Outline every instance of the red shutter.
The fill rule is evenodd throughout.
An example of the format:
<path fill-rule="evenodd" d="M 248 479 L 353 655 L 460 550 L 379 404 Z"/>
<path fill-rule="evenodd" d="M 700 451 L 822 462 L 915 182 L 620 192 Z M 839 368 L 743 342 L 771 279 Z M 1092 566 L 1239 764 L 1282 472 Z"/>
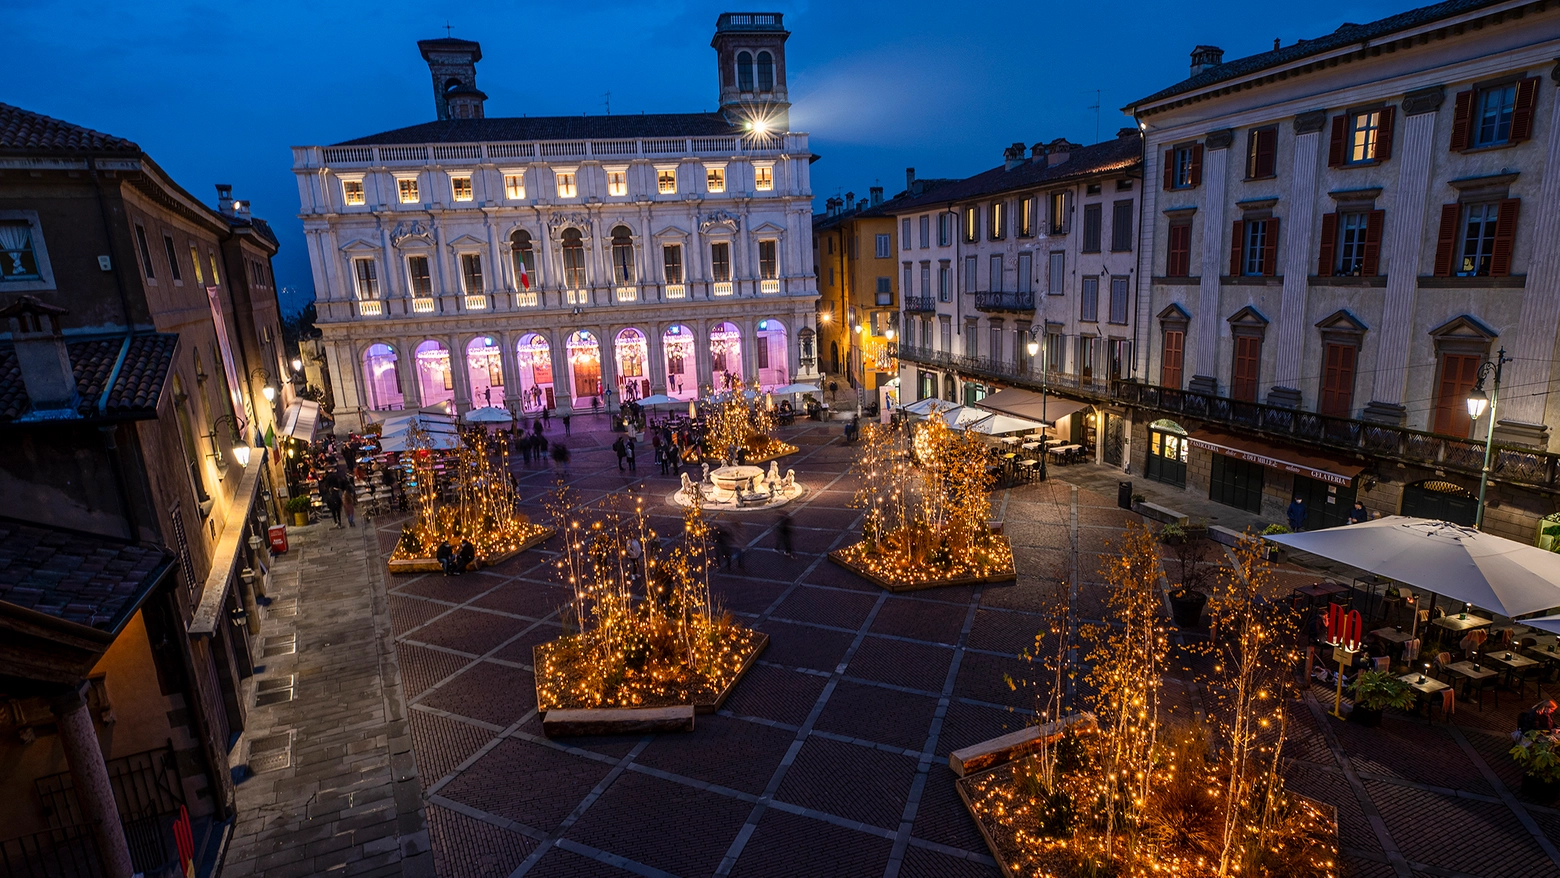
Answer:
<path fill-rule="evenodd" d="M 1528 77 L 1517 83 L 1509 141 L 1513 143 L 1524 141 L 1531 138 L 1539 81 L 1539 77 Z"/>
<path fill-rule="evenodd" d="M 1481 358 L 1475 355 L 1445 354 L 1442 359 L 1442 365 L 1436 395 L 1436 406 L 1433 430 L 1438 433 L 1468 438 L 1472 427 L 1466 404 L 1466 398 L 1477 382 L 1477 376 Z"/>
<path fill-rule="evenodd" d="M 1190 253 L 1190 225 L 1183 223 L 1169 225 L 1169 250 L 1167 259 L 1166 276 L 1171 277 L 1189 277 Z"/>
<path fill-rule="evenodd" d="M 1234 371 L 1231 392 L 1232 399 L 1255 402 L 1258 394 L 1258 373 L 1260 357 L 1261 338 L 1256 336 L 1236 336 L 1235 341 Z"/>
<path fill-rule="evenodd" d="M 1329 213 L 1323 215 L 1322 222 L 1317 275 L 1324 277 L 1333 275 L 1335 268 L 1335 259 L 1337 232 L 1337 213 Z"/>
<path fill-rule="evenodd" d="M 1349 417 L 1351 413 L 1355 369 L 1356 349 L 1353 345 L 1330 344 L 1326 345 L 1322 391 L 1319 408 L 1320 414 L 1338 417 Z"/>
<path fill-rule="evenodd" d="M 1190 148 L 1189 185 L 1193 187 L 1200 186 L 1203 157 L 1203 144 L 1195 143 Z"/>
<path fill-rule="evenodd" d="M 1166 330 L 1163 335 L 1162 365 L 1161 386 L 1176 389 L 1181 389 L 1184 342 L 1184 332 Z"/>
<path fill-rule="evenodd" d="M 1451 276 L 1455 258 L 1457 227 L 1461 212 L 1460 204 L 1443 204 L 1438 234 L 1437 246 L 1433 270 L 1433 275 L 1439 277 Z"/>
<path fill-rule="evenodd" d="M 1491 256 L 1490 277 L 1504 277 L 1510 275 L 1513 250 L 1520 205 L 1520 198 L 1508 198 L 1501 201 L 1499 205 L 1495 236 Z"/>
<path fill-rule="evenodd" d="M 1452 128 L 1449 148 L 1453 151 L 1460 151 L 1465 150 L 1469 147 L 1474 96 L 1474 91 L 1470 89 L 1456 94 Z"/>
<path fill-rule="evenodd" d="M 1256 176 L 1265 178 L 1275 176 L 1276 168 L 1276 129 L 1268 128 L 1257 132 L 1256 153 Z"/>
<path fill-rule="evenodd" d="M 1276 260 L 1280 227 L 1280 220 L 1276 216 L 1266 220 L 1267 231 L 1263 256 L 1263 275 L 1268 276 L 1276 276 Z"/>
<path fill-rule="evenodd" d="M 1328 159 L 1329 167 L 1339 167 L 1345 163 L 1345 153 L 1349 122 L 1349 117 L 1345 115 L 1339 115 L 1332 118 Z"/>
<path fill-rule="evenodd" d="M 1374 159 L 1379 162 L 1390 159 L 1392 150 L 1395 115 L 1395 107 L 1389 106 L 1380 111 L 1376 146 Z"/>
<path fill-rule="evenodd" d="M 1230 277 L 1240 276 L 1243 272 L 1243 244 L 1245 225 L 1243 220 L 1234 220 L 1232 229 L 1230 267 Z"/>
<path fill-rule="evenodd" d="M 1377 209 L 1370 212 L 1367 217 L 1367 221 L 1362 271 L 1362 276 L 1369 277 L 1376 277 L 1379 273 L 1380 253 L 1384 222 L 1384 210 Z"/>
<path fill-rule="evenodd" d="M 1163 179 L 1163 186 L 1164 190 L 1168 191 L 1174 188 L 1174 159 L 1175 151 L 1173 148 L 1165 150 L 1164 158 Z"/>

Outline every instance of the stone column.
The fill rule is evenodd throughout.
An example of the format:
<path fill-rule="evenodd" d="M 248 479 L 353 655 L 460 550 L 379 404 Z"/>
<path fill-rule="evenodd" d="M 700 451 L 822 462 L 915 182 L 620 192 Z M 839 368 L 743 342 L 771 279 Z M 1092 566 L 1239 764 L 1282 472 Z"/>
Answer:
<path fill-rule="evenodd" d="M 396 339 L 397 355 L 397 371 L 403 398 L 403 405 L 406 410 L 415 410 L 421 406 L 421 389 L 415 354 L 416 343 L 402 337 Z"/>
<path fill-rule="evenodd" d="M 97 848 L 106 878 L 130 878 L 135 873 L 92 716 L 81 689 L 74 689 L 50 701 L 50 710 L 56 717 L 61 741 L 84 822 L 93 828 Z"/>
<path fill-rule="evenodd" d="M 604 410 L 608 410 L 622 402 L 616 380 L 617 375 L 615 338 L 609 337 L 607 326 L 597 326 L 590 329 L 597 337 L 600 355 L 600 372 L 602 388 L 602 405 Z M 610 398 L 605 395 L 608 390 L 613 391 Z"/>
<path fill-rule="evenodd" d="M 465 349 L 458 341 L 458 336 L 452 335 L 446 337 L 445 341 L 449 348 L 453 398 L 455 415 L 471 407 L 469 376 Z"/>
<path fill-rule="evenodd" d="M 1221 276 L 1225 269 L 1223 247 L 1229 232 L 1225 217 L 1226 170 L 1233 133 L 1229 128 L 1210 132 L 1206 135 L 1202 177 L 1205 188 L 1202 204 L 1205 215 L 1203 228 L 1200 284 L 1197 301 L 1194 334 L 1196 373 L 1190 378 L 1189 389 L 1203 392 L 1217 392 L 1220 333 Z"/>
<path fill-rule="evenodd" d="M 514 346 L 516 339 L 512 333 L 506 331 L 494 332 L 494 338 L 500 348 L 501 367 L 504 383 L 504 404 L 511 412 L 518 413 L 520 400 L 521 389 L 519 385 L 518 371 Z"/>
<path fill-rule="evenodd" d="M 647 340 L 648 376 L 651 382 L 651 393 L 664 395 L 668 393 L 664 341 L 665 324 L 654 323 L 646 330 Z"/>
<path fill-rule="evenodd" d="M 1387 279 L 1372 398 L 1363 411 L 1364 419 L 1401 425 L 1406 420 L 1406 410 L 1402 403 L 1410 352 L 1419 268 L 1423 265 L 1423 245 L 1437 110 L 1444 99 L 1444 89 L 1438 86 L 1407 93 L 1401 105 L 1405 117 L 1396 138 L 1394 161 L 1400 174 L 1391 215 L 1387 216 L 1385 246 Z"/>
<path fill-rule="evenodd" d="M 756 322 L 753 318 L 749 317 L 736 322 L 742 332 L 740 343 L 742 362 L 742 374 L 741 379 L 745 384 L 758 378 L 757 355 L 756 357 L 757 343 Z"/>
<path fill-rule="evenodd" d="M 1297 115 L 1293 121 L 1296 136 L 1282 259 L 1283 287 L 1280 307 L 1275 383 L 1268 395 L 1268 404 L 1297 408 L 1301 406 L 1301 371 L 1307 339 L 1306 307 L 1310 267 L 1313 263 L 1312 230 L 1316 193 L 1316 178 L 1320 147 L 1320 134 L 1327 121 L 1325 110 L 1315 110 Z"/>
<path fill-rule="evenodd" d="M 712 354 L 710 349 L 709 326 L 709 321 L 701 319 L 696 321 L 690 321 L 692 330 L 695 335 L 692 347 L 693 354 L 696 360 L 696 370 L 698 385 L 697 391 L 702 396 L 706 387 L 713 386 Z"/>
<path fill-rule="evenodd" d="M 572 371 L 568 360 L 567 341 L 573 330 L 569 327 L 555 330 L 549 340 L 549 348 L 553 369 L 553 385 L 556 410 L 559 414 L 570 414 L 573 410 Z"/>

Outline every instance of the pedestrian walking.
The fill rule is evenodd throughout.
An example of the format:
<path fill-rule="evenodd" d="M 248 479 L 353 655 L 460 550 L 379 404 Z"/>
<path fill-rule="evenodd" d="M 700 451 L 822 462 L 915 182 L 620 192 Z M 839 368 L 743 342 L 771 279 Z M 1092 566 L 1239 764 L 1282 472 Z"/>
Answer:
<path fill-rule="evenodd" d="M 625 441 L 624 437 L 619 436 L 614 442 L 611 447 L 617 458 L 617 466 L 620 472 L 625 471 L 625 459 L 627 454 Z"/>
<path fill-rule="evenodd" d="M 794 557 L 794 552 L 792 540 L 793 535 L 792 526 L 792 520 L 790 514 L 784 514 L 777 525 L 777 542 L 780 549 L 788 557 Z"/>
<path fill-rule="evenodd" d="M 636 473 L 636 442 L 632 437 L 628 437 L 625 442 L 625 455 L 628 467 L 629 473 Z"/>
<path fill-rule="evenodd" d="M 550 408 L 544 408 L 542 412 L 542 423 L 538 425 L 537 432 L 540 433 L 546 426 L 550 426 Z"/>
<path fill-rule="evenodd" d="M 551 447 L 551 455 L 556 467 L 562 468 L 566 473 L 570 455 L 566 446 L 560 443 L 553 443 Z"/>
<path fill-rule="evenodd" d="M 532 453 L 532 447 L 529 433 L 519 440 L 520 450 L 524 464 L 529 468 L 531 463 Z"/>
<path fill-rule="evenodd" d="M 567 437 L 571 435 L 570 430 L 570 415 L 562 415 L 562 423 Z"/>
<path fill-rule="evenodd" d="M 714 530 L 714 536 L 717 564 L 724 570 L 731 570 L 732 555 L 730 535 L 724 527 L 716 526 Z"/>
<path fill-rule="evenodd" d="M 341 489 L 336 474 L 333 472 L 326 476 L 322 483 L 322 497 L 333 518 L 333 529 L 341 529 L 342 496 Z"/>
<path fill-rule="evenodd" d="M 350 527 L 355 527 L 356 489 L 351 477 L 343 473 L 343 486 L 341 494 L 341 509 L 348 521 Z"/>
<path fill-rule="evenodd" d="M 1302 499 L 1298 496 L 1294 496 L 1286 511 L 1287 520 L 1291 531 L 1297 533 L 1303 530 L 1307 511 Z"/>

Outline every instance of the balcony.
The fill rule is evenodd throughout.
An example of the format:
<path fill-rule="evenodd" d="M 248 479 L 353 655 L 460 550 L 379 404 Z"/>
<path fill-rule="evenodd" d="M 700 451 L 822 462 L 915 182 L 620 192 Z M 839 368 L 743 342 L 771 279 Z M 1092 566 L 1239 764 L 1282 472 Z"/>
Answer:
<path fill-rule="evenodd" d="M 663 298 L 667 300 L 678 300 L 685 299 L 687 295 L 685 285 L 680 284 L 667 284 L 664 288 Z"/>
<path fill-rule="evenodd" d="M 1367 455 L 1401 461 L 1436 470 L 1451 470 L 1475 479 L 1481 474 L 1485 443 L 1389 425 L 1229 399 L 1208 394 L 1117 380 L 1111 386 L 1112 401 L 1225 426 L 1244 432 L 1326 448 L 1352 455 Z M 1531 449 L 1496 444 L 1491 463 L 1491 479 L 1560 493 L 1560 455 Z"/>
<path fill-rule="evenodd" d="M 1033 292 L 989 292 L 975 292 L 975 309 L 982 312 L 1031 312 L 1035 310 L 1035 297 Z"/>
<path fill-rule="evenodd" d="M 514 293 L 514 304 L 516 308 L 533 308 L 539 306 L 539 295 L 537 291 L 532 290 L 530 291 L 522 291 Z"/>
<path fill-rule="evenodd" d="M 713 296 L 719 297 L 732 296 L 734 292 L 734 283 L 727 281 L 725 282 L 713 282 Z"/>
<path fill-rule="evenodd" d="M 469 310 L 486 310 L 488 307 L 488 300 L 486 294 L 468 294 L 464 296 L 465 309 Z"/>
<path fill-rule="evenodd" d="M 589 290 L 577 289 L 571 289 L 565 291 L 564 295 L 565 299 L 565 304 L 571 306 L 582 306 L 591 304 L 590 295 Z"/>
<path fill-rule="evenodd" d="M 1043 378 L 1039 369 L 1021 368 L 1015 361 L 983 357 L 959 355 L 901 343 L 898 348 L 899 360 L 952 370 L 969 377 L 989 379 L 1028 389 L 1039 390 L 1043 384 L 1046 388 L 1063 390 L 1095 401 L 1104 402 L 1111 400 L 1111 383 L 1109 379 L 1094 374 L 1076 375 L 1053 370 L 1046 373 Z"/>
<path fill-rule="evenodd" d="M 428 296 L 428 298 L 413 298 L 412 303 L 412 311 L 415 313 L 434 313 L 436 310 L 436 300 Z"/>
<path fill-rule="evenodd" d="M 936 303 L 934 298 L 930 296 L 905 296 L 904 301 L 904 311 L 908 313 L 932 313 L 936 311 Z"/>
<path fill-rule="evenodd" d="M 359 315 L 364 317 L 375 316 L 381 316 L 383 313 L 383 302 L 378 300 L 359 300 L 358 305 Z"/>
<path fill-rule="evenodd" d="M 760 294 L 771 294 L 780 292 L 780 281 L 777 279 L 762 279 L 760 282 Z"/>
<path fill-rule="evenodd" d="M 638 301 L 638 290 L 637 286 L 630 285 L 626 286 L 619 286 L 615 288 L 615 293 L 616 301 L 621 302 L 633 302 Z"/>

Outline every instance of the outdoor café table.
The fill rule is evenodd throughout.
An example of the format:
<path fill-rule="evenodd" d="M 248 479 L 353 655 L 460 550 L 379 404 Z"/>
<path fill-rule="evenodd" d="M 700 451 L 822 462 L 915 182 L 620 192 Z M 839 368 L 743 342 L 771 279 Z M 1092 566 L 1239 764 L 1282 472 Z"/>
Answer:
<path fill-rule="evenodd" d="M 1019 446 L 1026 451 L 1031 451 L 1036 450 L 1041 443 L 1032 441 L 1021 444 L 1023 445 Z"/>
<path fill-rule="evenodd" d="M 1019 437 L 1013 436 L 1003 437 L 1001 441 L 1009 445 L 1015 444 L 1019 442 Z"/>
<path fill-rule="evenodd" d="M 1370 633 L 1380 640 L 1393 646 L 1395 650 L 1400 650 L 1403 644 L 1415 637 L 1412 633 L 1396 628 L 1387 627 L 1375 630 Z"/>
<path fill-rule="evenodd" d="M 1433 621 L 1433 624 L 1455 632 L 1463 632 L 1475 629 L 1487 627 L 1493 625 L 1493 620 L 1488 619 L 1471 614 L 1466 614 L 1466 618 L 1459 618 L 1459 614 L 1449 614 Z"/>
<path fill-rule="evenodd" d="M 1504 667 L 1507 672 L 1506 684 L 1509 689 L 1512 683 L 1512 675 L 1540 664 L 1538 660 L 1528 657 L 1517 651 L 1500 650 L 1481 654 L 1481 660 L 1497 667 Z"/>
<path fill-rule="evenodd" d="M 1475 668 L 1471 661 L 1461 661 L 1446 666 L 1447 670 L 1463 677 L 1468 681 L 1464 688 L 1464 699 L 1471 698 L 1472 686 L 1478 681 L 1498 675 L 1498 671 L 1488 667 Z"/>
<path fill-rule="evenodd" d="M 1298 608 L 1300 604 L 1300 598 L 1306 598 L 1308 606 L 1315 606 L 1319 599 L 1324 599 L 1350 591 L 1347 587 L 1332 582 L 1324 582 L 1295 588 L 1291 593 L 1291 606 Z"/>
<path fill-rule="evenodd" d="M 1406 683 L 1414 690 L 1422 696 L 1421 700 L 1427 703 L 1439 693 L 1449 688 L 1448 684 L 1429 676 L 1416 672 L 1411 672 L 1406 674 L 1400 675 L 1399 679 Z"/>

